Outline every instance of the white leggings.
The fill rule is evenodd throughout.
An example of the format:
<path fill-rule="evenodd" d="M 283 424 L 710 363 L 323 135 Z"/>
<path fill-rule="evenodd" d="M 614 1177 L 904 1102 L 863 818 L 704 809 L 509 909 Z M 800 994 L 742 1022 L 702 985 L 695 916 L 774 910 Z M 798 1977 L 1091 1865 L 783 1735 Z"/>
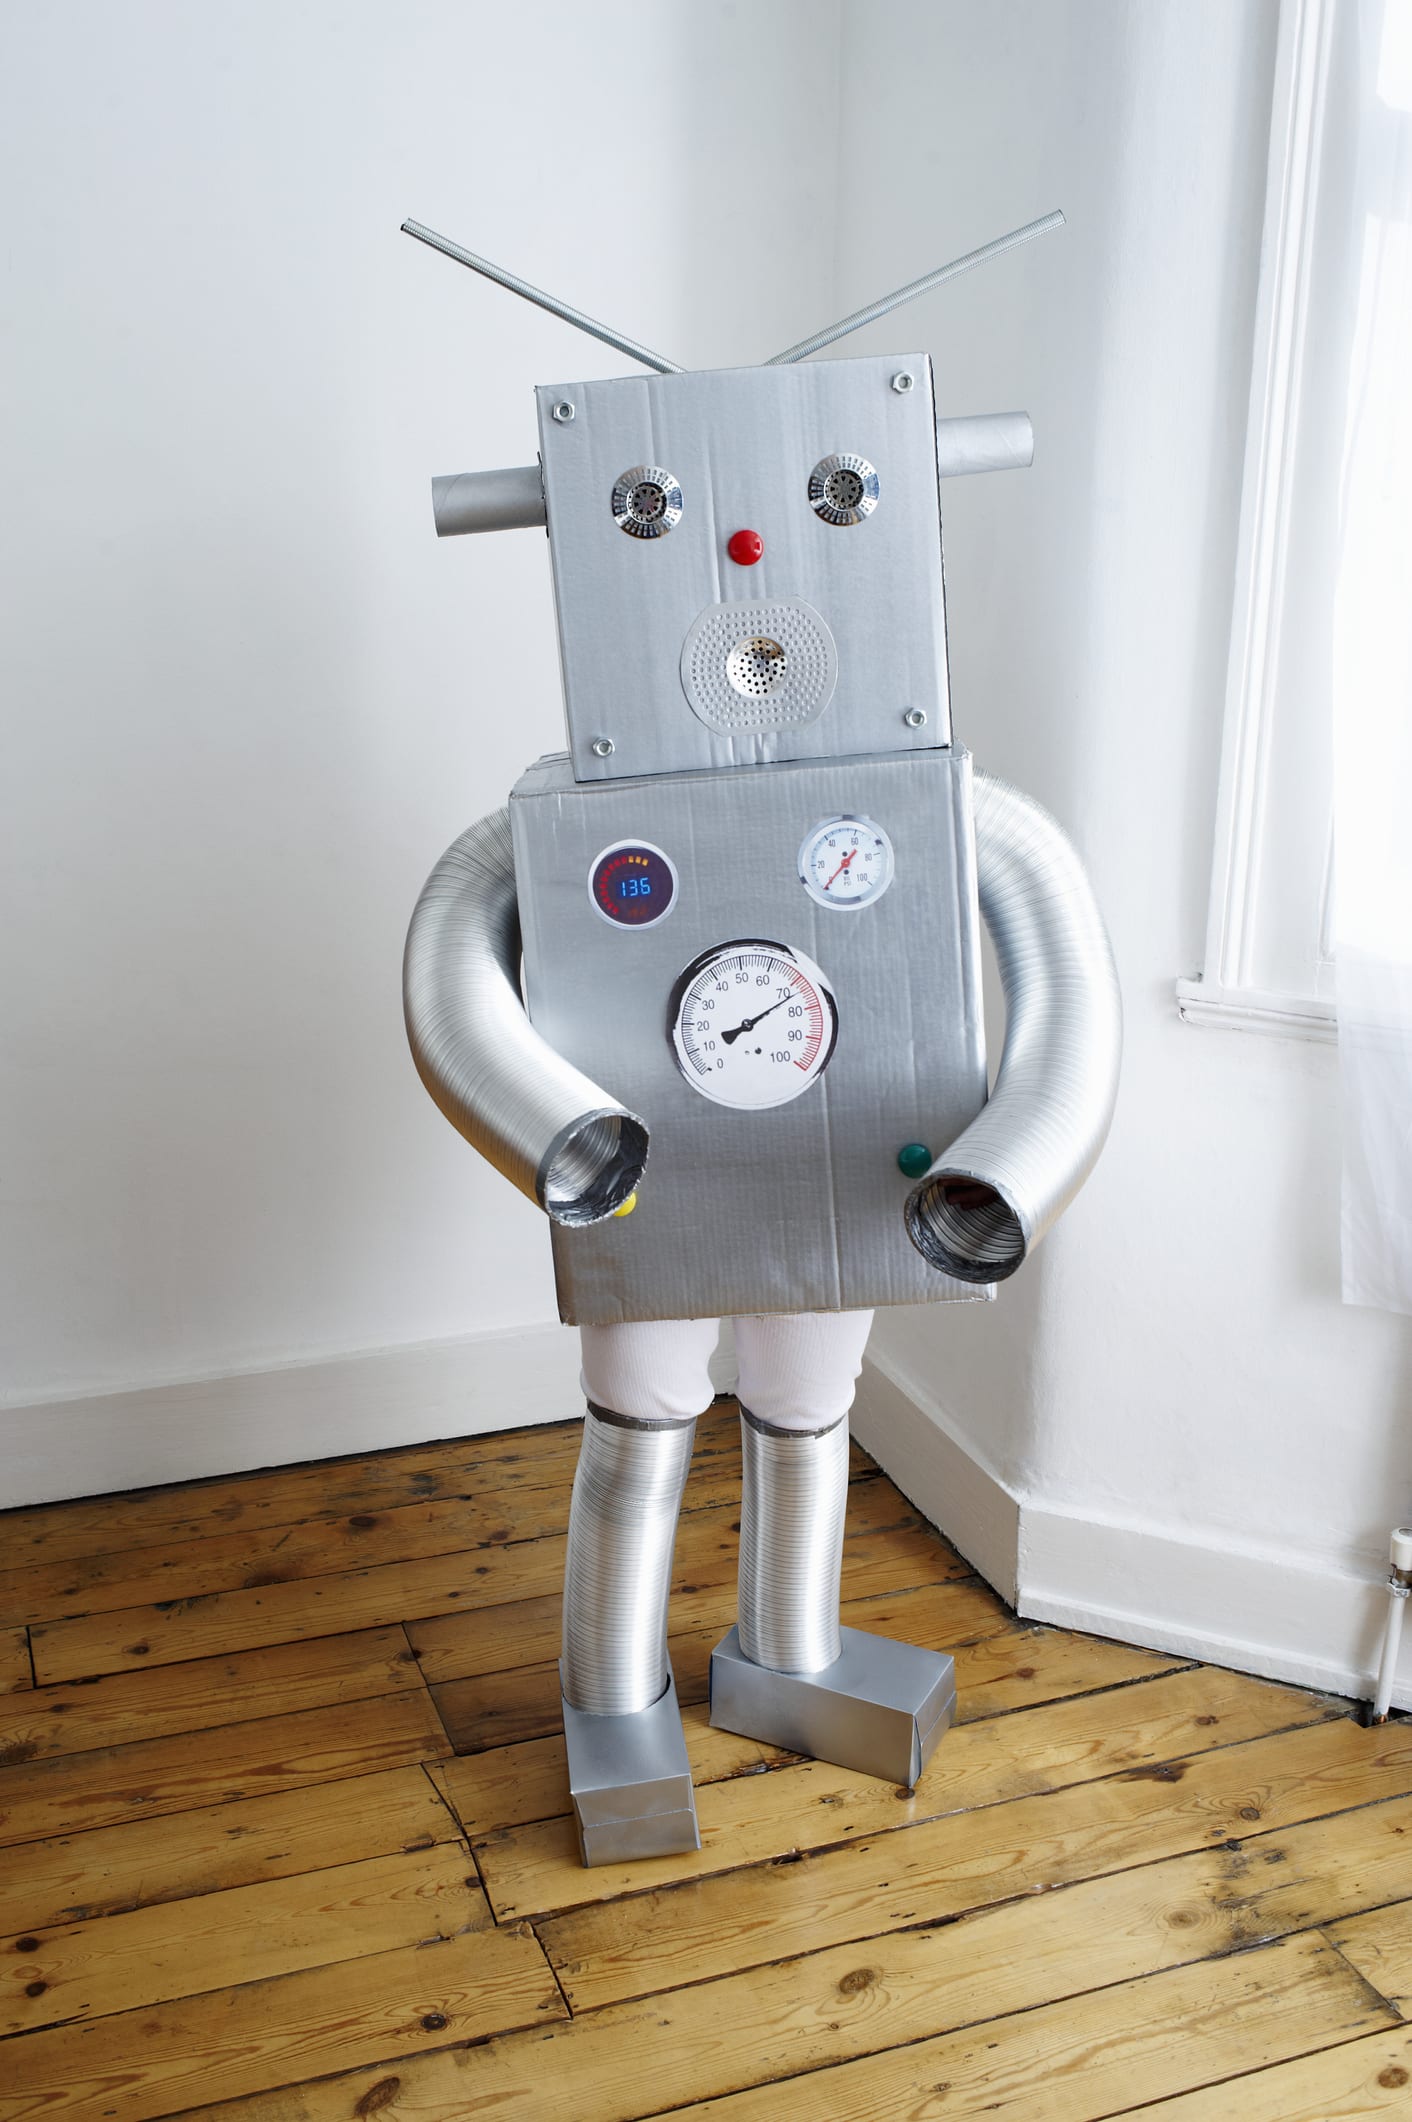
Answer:
<path fill-rule="evenodd" d="M 741 1404 L 762 1421 L 783 1428 L 815 1432 L 838 1420 L 850 1408 L 873 1315 L 869 1312 L 738 1316 L 734 1321 Z M 714 1396 L 707 1363 L 717 1343 L 718 1320 L 679 1320 L 581 1327 L 583 1390 L 591 1403 L 640 1420 L 687 1422 L 701 1413 Z"/>

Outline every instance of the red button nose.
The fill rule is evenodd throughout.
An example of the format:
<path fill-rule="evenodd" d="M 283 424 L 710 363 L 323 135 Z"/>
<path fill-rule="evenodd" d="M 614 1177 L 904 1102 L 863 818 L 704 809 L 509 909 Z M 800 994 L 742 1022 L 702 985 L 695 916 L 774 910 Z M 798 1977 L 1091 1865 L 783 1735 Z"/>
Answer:
<path fill-rule="evenodd" d="M 730 558 L 739 565 L 748 566 L 756 564 L 763 555 L 763 541 L 759 533 L 751 529 L 741 529 L 734 533 L 729 540 L 727 549 Z"/>

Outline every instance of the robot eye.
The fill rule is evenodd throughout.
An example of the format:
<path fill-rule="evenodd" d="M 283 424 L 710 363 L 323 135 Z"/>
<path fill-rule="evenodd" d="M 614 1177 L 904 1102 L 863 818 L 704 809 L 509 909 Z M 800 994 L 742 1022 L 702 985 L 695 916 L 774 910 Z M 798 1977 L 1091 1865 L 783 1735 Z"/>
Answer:
<path fill-rule="evenodd" d="M 634 538 L 656 539 L 670 531 L 682 517 L 683 497 L 679 483 L 670 471 L 656 465 L 637 465 L 624 472 L 614 484 L 611 499 L 612 514 L 620 529 Z"/>
<path fill-rule="evenodd" d="M 808 496 L 815 513 L 827 524 L 848 527 L 863 521 L 878 506 L 879 482 L 876 470 L 865 458 L 853 453 L 835 453 L 822 458 L 809 475 Z"/>

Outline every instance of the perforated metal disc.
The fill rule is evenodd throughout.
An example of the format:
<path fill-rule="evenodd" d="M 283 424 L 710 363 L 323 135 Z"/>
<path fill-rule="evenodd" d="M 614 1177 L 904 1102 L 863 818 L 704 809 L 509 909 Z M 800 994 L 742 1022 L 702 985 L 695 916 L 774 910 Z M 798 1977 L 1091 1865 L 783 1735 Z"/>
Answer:
<path fill-rule="evenodd" d="M 833 636 L 820 613 L 801 599 L 773 602 L 748 601 L 710 606 L 698 616 L 686 635 L 680 665 L 682 685 L 693 711 L 708 727 L 721 732 L 766 732 L 813 722 L 832 699 L 837 677 L 837 654 Z"/>
<path fill-rule="evenodd" d="M 681 518 L 683 507 L 682 491 L 674 475 L 658 465 L 637 465 L 622 473 L 612 489 L 611 506 L 615 520 L 624 532 L 636 538 L 655 539 L 668 533 Z"/>
<path fill-rule="evenodd" d="M 854 453 L 835 453 L 824 457 L 811 471 L 808 489 L 809 499 L 817 515 L 827 523 L 839 526 L 853 525 L 862 521 L 876 509 L 880 490 L 877 472 L 868 460 Z"/>

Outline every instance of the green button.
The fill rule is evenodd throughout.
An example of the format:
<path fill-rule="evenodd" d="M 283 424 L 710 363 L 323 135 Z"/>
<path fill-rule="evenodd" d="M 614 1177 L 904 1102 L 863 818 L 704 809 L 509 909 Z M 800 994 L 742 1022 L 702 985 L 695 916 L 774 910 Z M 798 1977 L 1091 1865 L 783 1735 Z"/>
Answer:
<path fill-rule="evenodd" d="M 932 1151 L 925 1145 L 918 1143 L 909 1143 L 898 1152 L 897 1163 L 902 1173 L 910 1179 L 920 1178 L 929 1170 L 934 1160 Z"/>

